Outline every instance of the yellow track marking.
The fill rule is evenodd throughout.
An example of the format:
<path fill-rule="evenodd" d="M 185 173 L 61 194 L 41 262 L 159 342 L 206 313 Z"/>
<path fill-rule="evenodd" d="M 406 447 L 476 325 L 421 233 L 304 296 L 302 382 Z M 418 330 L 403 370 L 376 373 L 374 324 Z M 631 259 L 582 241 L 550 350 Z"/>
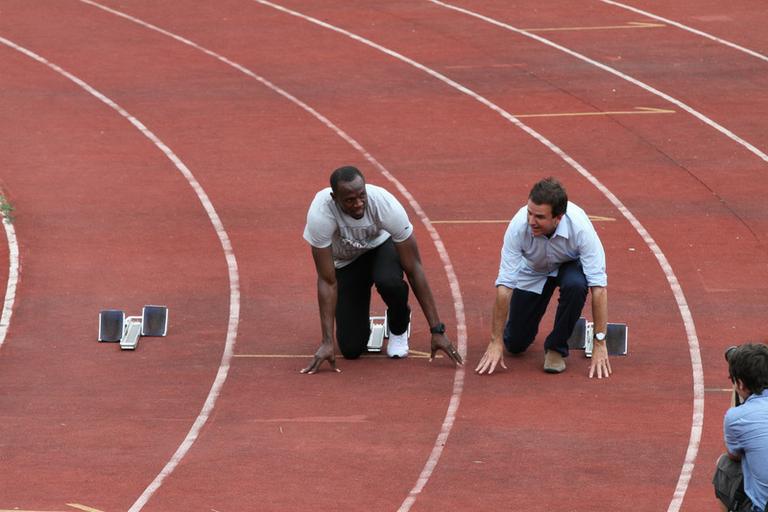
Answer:
<path fill-rule="evenodd" d="M 458 65 L 448 65 L 444 67 L 447 69 L 459 70 L 464 69 L 497 68 L 511 68 L 524 67 L 520 64 L 514 64 L 501 63 L 497 64 L 477 65 L 476 64 Z"/>
<path fill-rule="evenodd" d="M 314 356 L 309 354 L 304 355 L 298 354 L 236 354 L 232 357 L 243 358 L 310 358 Z"/>
<path fill-rule="evenodd" d="M 87 512 L 102 512 L 100 510 L 83 505 L 74 503 L 68 503 L 67 506 Z M 64 512 L 62 511 L 42 511 L 24 510 L 15 508 L 13 509 L 0 509 L 0 512 Z"/>
<path fill-rule="evenodd" d="M 642 29 L 667 27 L 663 24 L 642 22 L 627 22 L 626 24 L 622 25 L 594 26 L 588 27 L 556 27 L 534 28 L 527 28 L 519 29 L 529 32 L 543 32 L 566 31 L 581 31 L 604 30 L 633 29 Z"/>
<path fill-rule="evenodd" d="M 308 359 L 313 357 L 313 354 L 240 354 L 236 354 L 232 357 L 241 358 L 263 358 L 267 359 L 271 358 L 275 358 L 279 359 L 284 358 L 295 358 Z M 430 354 L 428 352 L 424 352 L 410 349 L 409 352 L 409 356 L 415 358 L 428 358 Z M 377 358 L 386 357 L 386 353 L 365 353 L 360 356 L 362 357 L 372 357 Z M 439 354 L 435 357 L 444 357 Z M 0 512 L 4 512 L 1 509 Z"/>
<path fill-rule="evenodd" d="M 634 107 L 634 110 L 622 111 L 603 111 L 560 113 L 526 114 L 513 114 L 514 117 L 519 118 L 540 118 L 563 117 L 607 116 L 610 115 L 637 115 L 660 114 L 672 114 L 677 112 L 672 110 L 648 107 Z"/>

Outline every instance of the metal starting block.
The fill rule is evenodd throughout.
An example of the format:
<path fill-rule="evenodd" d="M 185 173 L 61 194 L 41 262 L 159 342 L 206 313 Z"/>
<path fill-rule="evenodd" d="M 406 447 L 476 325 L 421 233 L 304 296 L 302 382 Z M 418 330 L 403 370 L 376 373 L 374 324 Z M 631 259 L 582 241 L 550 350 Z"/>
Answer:
<path fill-rule="evenodd" d="M 586 358 L 592 356 L 594 333 L 594 324 L 582 317 L 577 321 L 572 334 L 568 341 L 569 349 L 578 350 L 584 350 Z M 620 356 L 625 356 L 628 352 L 628 325 L 623 323 L 607 323 L 606 341 L 606 345 L 609 355 Z"/>
<path fill-rule="evenodd" d="M 166 306 L 147 305 L 143 307 L 141 316 L 126 316 L 122 310 L 102 310 L 99 315 L 99 330 L 98 341 L 103 342 L 119 342 L 121 349 L 126 350 L 136 350 L 140 336 L 163 336 L 167 335 L 168 317 L 168 311 Z"/>
<path fill-rule="evenodd" d="M 123 335 L 119 342 L 121 350 L 135 350 L 138 344 L 138 341 L 141 334 L 142 326 L 141 317 L 131 316 L 126 318 L 123 330 Z"/>
<path fill-rule="evenodd" d="M 383 342 L 385 336 L 386 316 L 372 316 L 370 319 L 370 333 L 367 345 L 367 350 L 370 352 L 379 352 L 382 350 Z"/>
<path fill-rule="evenodd" d="M 390 333 L 389 329 L 387 312 L 385 311 L 385 316 L 371 316 L 369 320 L 370 322 L 370 333 L 367 345 L 367 352 L 381 352 L 384 338 L 389 338 Z M 410 337 L 411 326 L 409 321 L 406 333 Z"/>

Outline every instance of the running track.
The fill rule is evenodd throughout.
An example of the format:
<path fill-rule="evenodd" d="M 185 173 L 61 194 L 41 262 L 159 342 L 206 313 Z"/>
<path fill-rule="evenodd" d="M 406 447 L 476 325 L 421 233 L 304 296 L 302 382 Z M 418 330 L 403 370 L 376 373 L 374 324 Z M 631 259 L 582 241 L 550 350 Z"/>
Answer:
<path fill-rule="evenodd" d="M 728 399 L 722 349 L 729 344 L 765 339 L 759 320 L 766 310 L 768 138 L 764 122 L 768 107 L 768 38 L 759 29 L 768 19 L 749 2 L 581 2 L 577 4 L 528 2 L 333 2 L 226 0 L 219 2 L 1 1 L 0 9 L 0 190 L 14 204 L 21 271 L 11 319 L 0 353 L 0 509 L 117 511 L 366 510 L 710 510 L 712 464 L 722 449 L 721 421 Z M 307 205 L 333 168 L 347 162 L 363 169 L 371 182 L 393 189 L 408 207 L 442 317 L 469 360 L 466 369 L 455 369 L 443 359 L 340 361 L 342 374 L 298 375 L 319 340 L 313 266 L 301 234 Z M 610 381 L 586 380 L 587 363 L 575 354 L 563 376 L 541 373 L 541 341 L 521 358 L 507 358 L 508 371 L 483 379 L 470 371 L 486 347 L 503 221 L 518 209 L 532 183 L 548 173 L 561 177 L 573 199 L 594 216 L 609 258 L 610 317 L 631 324 L 631 357 L 615 360 Z M 143 340 L 135 354 L 95 342 L 97 310 L 115 306 L 135 315 L 145 303 L 167 303 L 172 316 L 168 338 Z M 12 244 L 0 244 L 4 280 L 14 282 Z M 416 314 L 411 348 L 426 351 L 427 328 Z"/>

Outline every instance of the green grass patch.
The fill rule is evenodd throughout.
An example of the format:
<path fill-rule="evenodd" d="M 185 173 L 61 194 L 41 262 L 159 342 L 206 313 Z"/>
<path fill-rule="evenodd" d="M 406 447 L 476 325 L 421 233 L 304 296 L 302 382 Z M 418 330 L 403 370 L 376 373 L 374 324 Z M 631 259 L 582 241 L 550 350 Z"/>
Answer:
<path fill-rule="evenodd" d="M 3 218 L 6 223 L 11 224 L 13 223 L 15 218 L 13 213 L 15 209 L 13 205 L 5 198 L 5 196 L 0 194 L 0 214 Z"/>

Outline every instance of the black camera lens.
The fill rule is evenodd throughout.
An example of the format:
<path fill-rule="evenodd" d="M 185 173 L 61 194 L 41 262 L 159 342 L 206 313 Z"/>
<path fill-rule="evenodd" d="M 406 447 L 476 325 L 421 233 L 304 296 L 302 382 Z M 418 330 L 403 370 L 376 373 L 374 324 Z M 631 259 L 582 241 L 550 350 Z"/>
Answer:
<path fill-rule="evenodd" d="M 729 347 L 725 350 L 724 355 L 726 361 L 729 361 L 731 356 L 733 353 L 737 348 L 737 346 L 733 346 Z"/>

